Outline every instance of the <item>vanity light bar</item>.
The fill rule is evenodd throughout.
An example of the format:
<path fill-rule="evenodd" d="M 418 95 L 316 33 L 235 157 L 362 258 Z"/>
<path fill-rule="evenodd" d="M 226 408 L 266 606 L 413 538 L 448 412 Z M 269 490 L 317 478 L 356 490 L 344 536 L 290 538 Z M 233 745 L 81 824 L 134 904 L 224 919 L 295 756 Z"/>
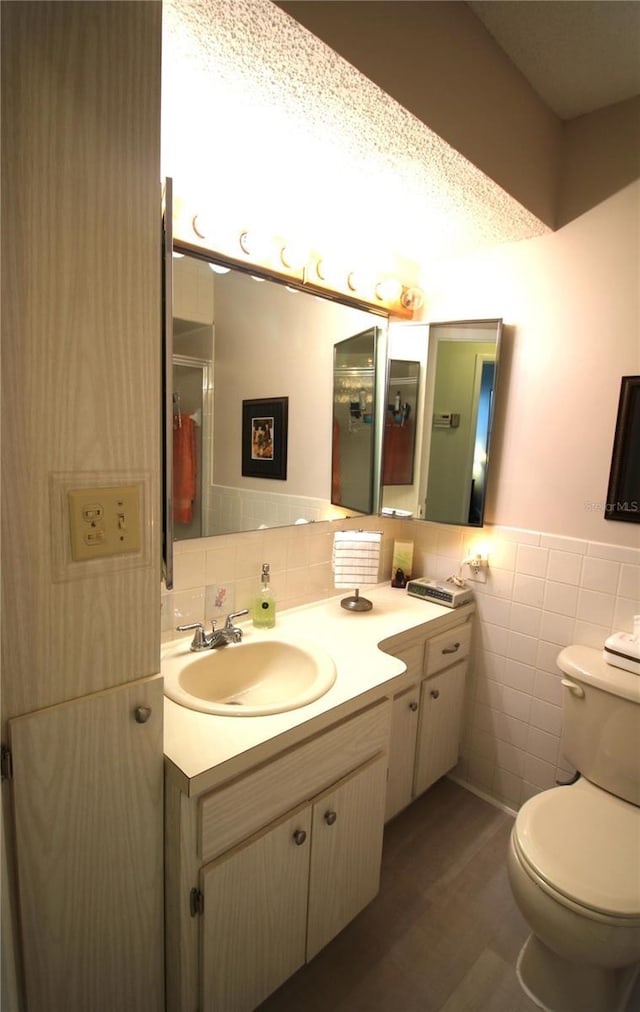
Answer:
<path fill-rule="evenodd" d="M 388 309 L 391 314 L 402 317 L 409 317 L 423 306 L 423 293 L 419 288 L 404 283 L 391 273 L 375 276 L 361 268 L 350 268 L 312 252 L 310 248 L 293 241 L 266 235 L 258 230 L 244 229 L 234 237 L 242 259 L 247 258 L 254 265 L 280 274 L 289 275 L 295 280 L 327 291 L 354 297 L 366 304 Z M 200 245 L 204 239 L 208 248 L 212 249 L 212 226 L 208 215 L 198 212 L 188 218 L 192 242 L 194 234 Z M 229 234 L 223 244 L 228 255 L 234 255 L 229 246 L 231 238 Z"/>

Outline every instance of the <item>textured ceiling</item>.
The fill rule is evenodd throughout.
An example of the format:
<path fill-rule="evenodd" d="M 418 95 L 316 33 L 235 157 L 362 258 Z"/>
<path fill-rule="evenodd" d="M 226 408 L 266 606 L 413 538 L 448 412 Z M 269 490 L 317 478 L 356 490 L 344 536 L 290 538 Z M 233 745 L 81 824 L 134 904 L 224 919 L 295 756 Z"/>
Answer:
<path fill-rule="evenodd" d="M 522 3 L 510 0 L 469 0 L 468 5 L 547 105 L 562 119 L 569 119 L 640 94 L 640 2 L 633 0 L 531 0 Z"/>
<path fill-rule="evenodd" d="M 173 176 L 176 192 L 214 192 L 220 212 L 235 207 L 249 214 L 270 214 L 283 229 L 295 229 L 321 241 L 348 233 L 365 244 L 375 243 L 419 262 L 484 246 L 522 239 L 548 231 L 547 227 L 428 128 L 283 11 L 267 0 L 165 0 L 163 7 L 163 173 Z"/>

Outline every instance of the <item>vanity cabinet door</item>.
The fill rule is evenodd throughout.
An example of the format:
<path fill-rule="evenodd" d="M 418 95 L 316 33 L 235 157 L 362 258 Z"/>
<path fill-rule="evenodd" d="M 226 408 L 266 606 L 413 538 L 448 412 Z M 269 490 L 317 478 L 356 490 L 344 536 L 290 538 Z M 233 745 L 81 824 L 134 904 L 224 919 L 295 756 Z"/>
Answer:
<path fill-rule="evenodd" d="M 387 758 L 382 754 L 314 800 L 312 822 L 312 837 L 307 944 L 307 961 L 311 959 L 376 896 L 379 886 L 383 831 Z"/>
<path fill-rule="evenodd" d="M 414 794 L 418 795 L 455 766 L 458 760 L 462 721 L 465 679 L 467 662 L 464 660 L 422 682 L 421 689 L 420 716 L 415 774 Z"/>
<path fill-rule="evenodd" d="M 419 712 L 420 688 L 417 683 L 393 698 L 392 713 L 385 815 L 385 821 L 388 821 L 400 811 L 409 805 L 413 797 L 414 770 Z"/>
<path fill-rule="evenodd" d="M 250 1012 L 304 963 L 310 850 L 311 808 L 307 806 L 287 816 L 261 834 L 240 845 L 204 868 L 201 873 L 201 890 L 204 900 L 201 962 L 202 1012 Z"/>

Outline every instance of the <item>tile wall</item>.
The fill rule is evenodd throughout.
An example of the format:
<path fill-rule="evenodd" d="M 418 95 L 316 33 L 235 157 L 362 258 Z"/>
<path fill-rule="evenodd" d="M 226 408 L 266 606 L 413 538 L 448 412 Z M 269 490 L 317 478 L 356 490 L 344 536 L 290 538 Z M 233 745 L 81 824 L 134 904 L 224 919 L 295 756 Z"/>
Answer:
<path fill-rule="evenodd" d="M 414 540 L 414 574 L 443 579 L 458 572 L 460 560 L 484 542 L 491 548 L 487 583 L 473 583 L 478 610 L 468 688 L 462 754 L 455 776 L 513 809 L 533 794 L 550 787 L 568 772 L 560 752 L 562 718 L 560 676 L 554 662 L 562 646 L 579 643 L 600 648 L 611 631 L 632 631 L 633 615 L 640 612 L 640 550 L 509 528 L 487 527 L 480 531 L 407 520 L 372 517 L 341 521 L 340 528 L 382 529 L 385 537 L 379 579 L 390 579 L 393 538 Z M 335 523 L 318 523 L 177 543 L 175 559 L 175 590 L 163 596 L 163 639 L 172 638 L 176 626 L 245 608 L 258 587 L 262 562 L 270 561 L 273 591 L 282 610 L 334 595 L 330 560 Z"/>

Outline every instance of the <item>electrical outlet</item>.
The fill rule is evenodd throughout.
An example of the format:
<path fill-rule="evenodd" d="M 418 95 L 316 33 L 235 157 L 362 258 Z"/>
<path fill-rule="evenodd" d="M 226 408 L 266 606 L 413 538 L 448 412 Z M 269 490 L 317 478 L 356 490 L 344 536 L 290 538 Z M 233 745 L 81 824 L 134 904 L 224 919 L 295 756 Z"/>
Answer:
<path fill-rule="evenodd" d="M 67 492 L 72 561 L 83 561 L 123 554 L 141 552 L 140 488 L 137 484 L 124 486 L 72 489 Z"/>

